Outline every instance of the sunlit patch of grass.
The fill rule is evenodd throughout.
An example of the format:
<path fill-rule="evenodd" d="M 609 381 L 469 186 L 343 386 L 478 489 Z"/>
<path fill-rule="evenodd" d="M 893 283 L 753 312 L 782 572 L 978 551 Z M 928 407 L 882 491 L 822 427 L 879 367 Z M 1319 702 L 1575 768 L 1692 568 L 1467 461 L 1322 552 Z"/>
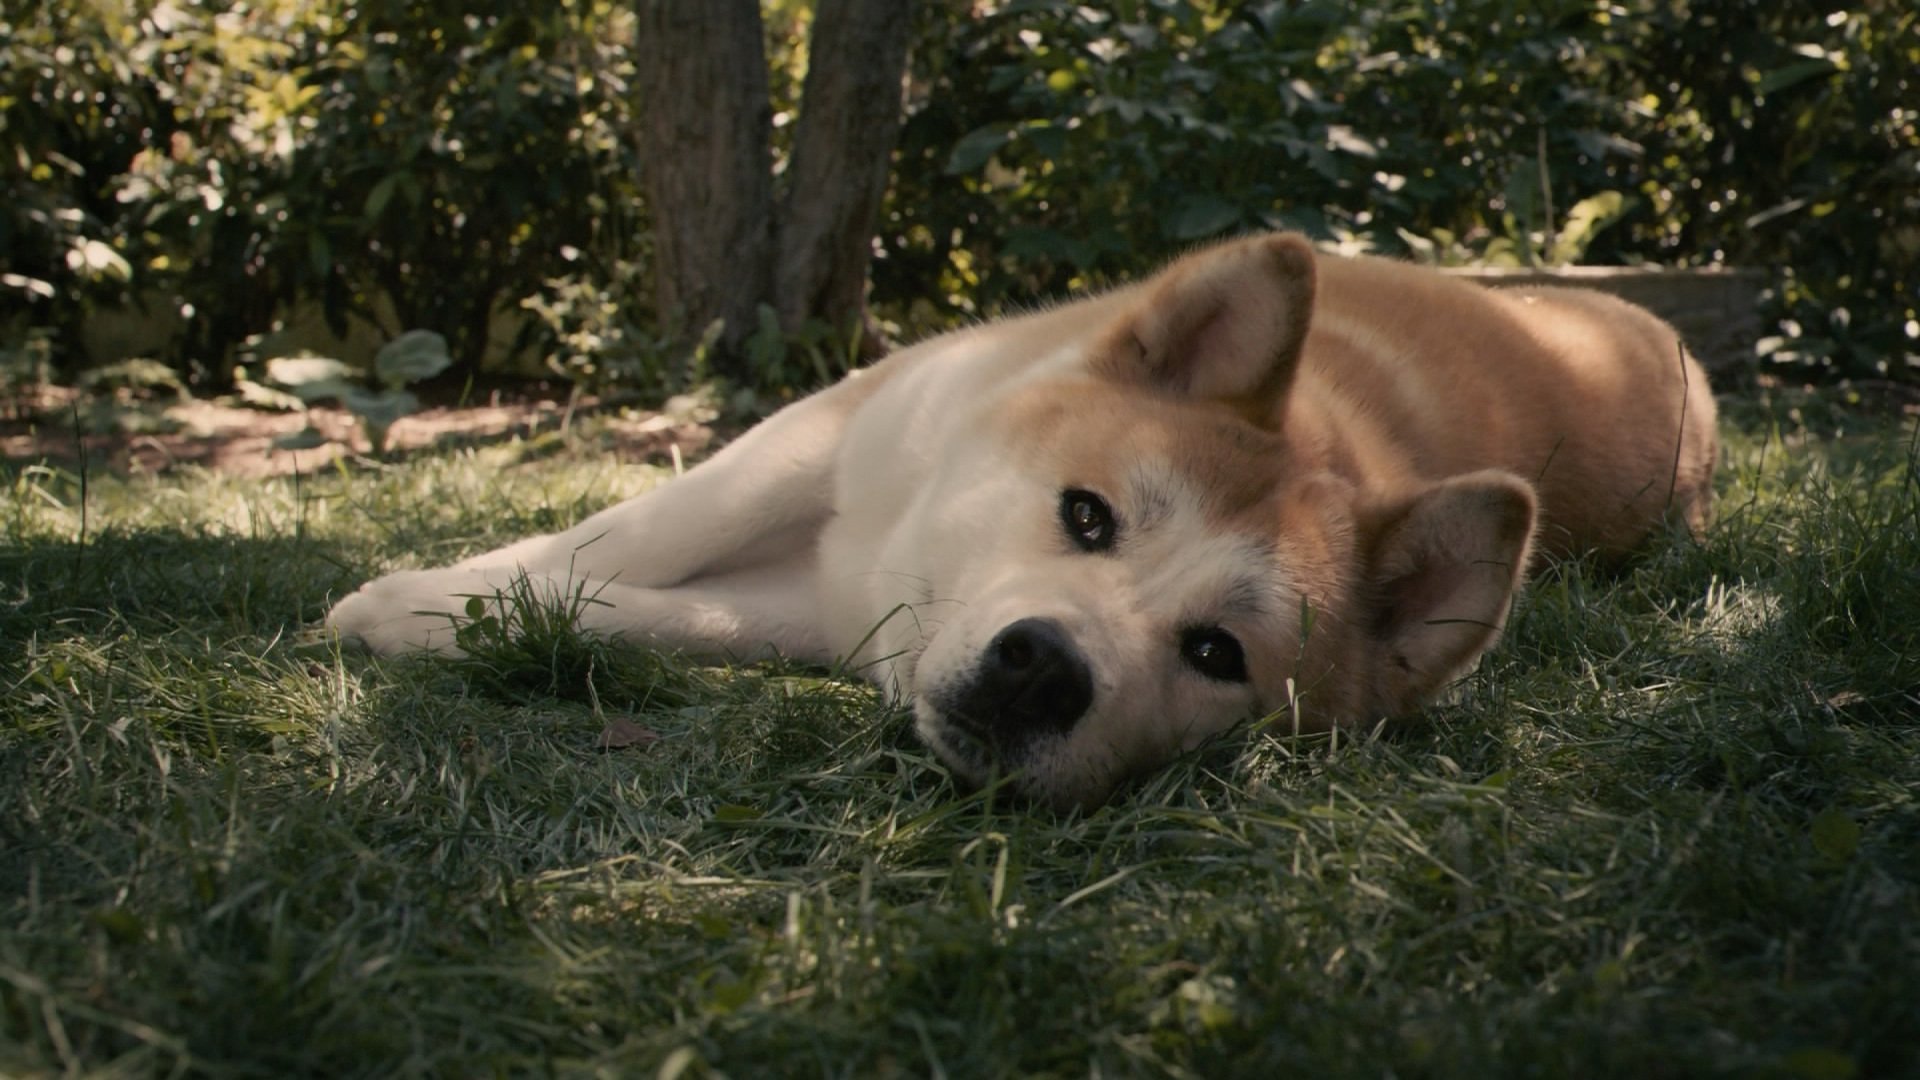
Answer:
<path fill-rule="evenodd" d="M 575 520 L 665 475 L 580 454 L 520 455 L 510 446 L 264 483 L 205 475 L 111 481 L 38 469 L 0 479 L 0 1071 L 319 1073 L 615 1072 L 1276 1075 L 1288 1070 L 1345 1075 L 1890 1075 L 1920 1059 L 1911 1006 L 1920 990 L 1920 539 L 1911 432 L 1881 422 L 1817 436 L 1756 409 L 1727 424 L 1720 521 L 1702 542 L 1673 537 L 1622 574 L 1572 563 L 1540 576 L 1516 611 L 1506 640 L 1426 723 L 1367 737 L 1293 737 L 1279 724 L 1246 728 L 1138 782 L 1101 810 L 1060 816 L 955 785 L 872 690 L 804 667 L 701 667 L 579 636 L 565 614 L 588 596 L 520 597 L 518 624 L 476 622 L 460 664 L 344 655 L 310 628 L 331 599 L 381 571 L 442 561 Z M 599 735 L 620 718 L 659 738 L 608 753 Z"/>

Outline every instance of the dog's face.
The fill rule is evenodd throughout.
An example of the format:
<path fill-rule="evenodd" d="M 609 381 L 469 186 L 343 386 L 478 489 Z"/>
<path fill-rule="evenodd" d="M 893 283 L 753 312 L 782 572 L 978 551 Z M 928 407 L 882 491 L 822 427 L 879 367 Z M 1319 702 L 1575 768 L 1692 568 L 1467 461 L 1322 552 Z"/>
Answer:
<path fill-rule="evenodd" d="M 913 605 L 913 637 L 892 663 L 894 676 L 912 688 L 917 731 L 951 768 L 973 783 L 1008 775 L 1015 789 L 1058 807 L 1097 805 L 1120 780 L 1155 766 L 1240 722 L 1305 700 L 1314 726 L 1409 709 L 1492 642 L 1523 563 L 1534 510 L 1530 490 L 1515 478 L 1486 473 L 1386 501 L 1359 491 L 1296 447 L 1275 422 L 1304 338 L 1313 285 L 1311 254 L 1296 242 L 1268 241 L 1195 255 L 1150 284 L 1114 325 L 1090 336 L 1069 374 L 1026 383 L 983 406 L 906 514 L 901 546 L 915 553 L 925 602 Z"/>
<path fill-rule="evenodd" d="M 1162 762 L 1243 719 L 1283 704 L 1303 646 L 1303 616 L 1342 592 L 1337 568 L 1350 560 L 1345 491 L 1328 477 L 1300 485 L 1281 481 L 1285 452 L 1274 437 L 1216 409 L 1169 400 L 1142 411 L 1138 391 L 1086 378 L 1032 385 L 980 421 L 987 436 L 947 462 L 914 524 L 931 572 L 930 599 L 917 613 L 924 644 L 914 675 L 916 727 L 943 759 L 975 782 L 995 772 L 1017 773 L 1016 786 L 1059 804 L 1097 804 L 1120 779 Z"/>

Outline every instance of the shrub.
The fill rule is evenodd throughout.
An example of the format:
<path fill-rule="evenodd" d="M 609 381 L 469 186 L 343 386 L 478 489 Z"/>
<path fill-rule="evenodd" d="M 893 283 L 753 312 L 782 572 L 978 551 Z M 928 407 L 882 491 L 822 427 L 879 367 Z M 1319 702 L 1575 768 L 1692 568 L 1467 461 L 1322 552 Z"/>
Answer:
<path fill-rule="evenodd" d="M 925 320 L 1142 271 L 1193 241 L 1255 227 L 1294 226 L 1350 249 L 1422 254 L 1429 246 L 1492 262 L 1550 257 L 1578 207 L 1587 213 L 1577 246 L 1591 262 L 1743 263 L 1777 270 L 1774 315 L 1803 330 L 1774 355 L 1809 375 L 1920 378 L 1915 266 L 1920 263 L 1920 14 L 1881 0 L 1836 13 L 1821 5 L 1723 0 L 1510 3 L 1505 0 L 1431 0 L 1405 5 L 1159 0 L 1095 6 L 1045 0 L 1015 0 L 972 20 L 934 17 L 925 28 L 874 288 L 895 305 L 931 297 Z"/>

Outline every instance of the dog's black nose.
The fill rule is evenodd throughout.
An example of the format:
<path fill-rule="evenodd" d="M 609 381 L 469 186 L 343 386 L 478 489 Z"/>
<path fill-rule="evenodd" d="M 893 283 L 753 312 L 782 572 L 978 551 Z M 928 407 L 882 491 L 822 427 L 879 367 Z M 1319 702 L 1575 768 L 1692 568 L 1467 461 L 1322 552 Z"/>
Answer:
<path fill-rule="evenodd" d="M 958 711 L 1003 748 L 1046 731 L 1067 732 L 1090 707 L 1093 691 L 1091 674 L 1086 662 L 1063 627 L 1050 619 L 1026 618 L 1010 624 L 997 634 L 983 652 L 972 685 L 964 692 Z"/>

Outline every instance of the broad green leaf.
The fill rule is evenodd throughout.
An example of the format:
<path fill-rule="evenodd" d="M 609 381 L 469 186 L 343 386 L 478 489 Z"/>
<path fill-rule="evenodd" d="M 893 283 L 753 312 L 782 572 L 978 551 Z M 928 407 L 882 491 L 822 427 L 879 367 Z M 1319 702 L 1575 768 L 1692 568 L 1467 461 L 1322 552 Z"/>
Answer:
<path fill-rule="evenodd" d="M 996 124 L 974 130 L 957 141 L 951 152 L 945 168 L 946 175 L 958 175 L 972 172 L 984 166 L 1011 139 L 1012 129 L 1006 124 Z"/>
<path fill-rule="evenodd" d="M 56 294 L 56 289 L 50 282 L 13 273 L 0 274 L 0 285 L 10 288 L 21 290 L 46 299 L 52 299 Z"/>
<path fill-rule="evenodd" d="M 91 921 L 102 929 L 117 942 L 125 944 L 138 942 L 146 936 L 147 926 L 138 914 L 124 907 L 114 906 L 93 912 L 90 917 Z"/>
<path fill-rule="evenodd" d="M 1782 1061 L 1793 1074 L 1806 1080 L 1851 1080 L 1858 1075 L 1858 1066 L 1853 1057 L 1842 1052 L 1825 1048 L 1806 1048 L 1788 1053 Z"/>
<path fill-rule="evenodd" d="M 1239 224 L 1242 219 L 1240 206 L 1216 196 L 1200 195 L 1184 200 L 1172 213 L 1166 227 L 1170 238 L 1183 241 L 1200 239 L 1218 234 Z"/>
<path fill-rule="evenodd" d="M 431 330 L 416 329 L 402 334 L 381 348 L 375 359 L 376 374 L 380 382 L 390 389 L 397 390 L 409 384 L 430 378 L 445 370 L 452 364 L 445 337 Z"/>
<path fill-rule="evenodd" d="M 1824 59 L 1802 59 L 1765 73 L 1759 79 L 1754 88 L 1757 95 L 1766 96 L 1792 87 L 1807 80 L 1834 72 L 1837 68 L 1831 61 Z"/>
<path fill-rule="evenodd" d="M 132 269 L 126 259 L 111 246 L 98 240 L 77 240 L 65 258 L 70 270 L 94 280 L 112 279 L 124 282 L 132 280 Z"/>
<path fill-rule="evenodd" d="M 363 216 L 370 221 L 380 217 L 386 207 L 390 202 L 405 174 L 396 171 L 384 177 L 370 190 L 363 207 Z"/>
<path fill-rule="evenodd" d="M 353 369 L 338 359 L 315 356 L 276 357 L 265 362 L 265 374 L 269 382 L 296 390 L 306 384 L 326 382 L 343 382 L 352 380 L 355 376 Z"/>
<path fill-rule="evenodd" d="M 1577 262 L 1583 257 L 1595 238 L 1609 226 L 1622 217 L 1631 204 L 1624 193 L 1611 190 L 1601 192 L 1577 203 L 1568 211 L 1565 223 L 1555 239 L 1550 256 L 1552 262 L 1562 264 Z"/>
<path fill-rule="evenodd" d="M 1039 155 L 1048 160 L 1058 159 L 1067 152 L 1069 144 L 1069 132 L 1061 126 L 1045 121 L 1039 121 L 1028 125 L 1021 133 L 1022 137 Z"/>
<path fill-rule="evenodd" d="M 245 403 L 256 408 L 282 412 L 295 412 L 306 408 L 306 402 L 293 393 L 244 379 L 235 382 L 236 390 Z"/>
<path fill-rule="evenodd" d="M 1860 825 L 1842 811 L 1830 808 L 1817 814 L 1812 821 L 1810 830 L 1813 846 L 1821 855 L 1836 862 L 1843 862 L 1852 858 L 1858 850 L 1861 836 Z"/>
<path fill-rule="evenodd" d="M 1348 154 L 1371 159 L 1378 157 L 1380 150 L 1380 141 L 1360 135 L 1347 125 L 1330 125 L 1327 130 L 1327 140 L 1332 149 Z"/>
<path fill-rule="evenodd" d="M 317 429 L 310 426 L 299 431 L 275 438 L 272 444 L 274 448 L 284 450 L 301 450 L 314 449 L 324 445 L 329 441 L 328 437 Z"/>
<path fill-rule="evenodd" d="M 1396 227 L 1396 233 L 1409 250 L 1415 261 L 1427 265 L 1438 265 L 1440 260 L 1438 247 L 1432 239 L 1420 236 L 1404 228 Z"/>
<path fill-rule="evenodd" d="M 745 349 L 751 371 L 766 373 L 778 371 L 786 359 L 788 351 L 788 340 L 781 330 L 776 313 L 770 305 L 763 303 L 757 306 L 757 325 L 755 331 L 745 342 Z"/>
<path fill-rule="evenodd" d="M 312 356 L 271 358 L 265 365 L 266 382 L 283 387 L 307 405 L 328 400 L 342 400 L 349 393 L 357 389 L 356 373 L 347 365 L 336 359 Z"/>
<path fill-rule="evenodd" d="M 415 411 L 419 403 L 417 397 L 409 391 L 400 390 L 371 391 L 358 387 L 351 387 L 341 398 L 343 404 L 368 424 L 385 429 L 401 418 Z"/>

